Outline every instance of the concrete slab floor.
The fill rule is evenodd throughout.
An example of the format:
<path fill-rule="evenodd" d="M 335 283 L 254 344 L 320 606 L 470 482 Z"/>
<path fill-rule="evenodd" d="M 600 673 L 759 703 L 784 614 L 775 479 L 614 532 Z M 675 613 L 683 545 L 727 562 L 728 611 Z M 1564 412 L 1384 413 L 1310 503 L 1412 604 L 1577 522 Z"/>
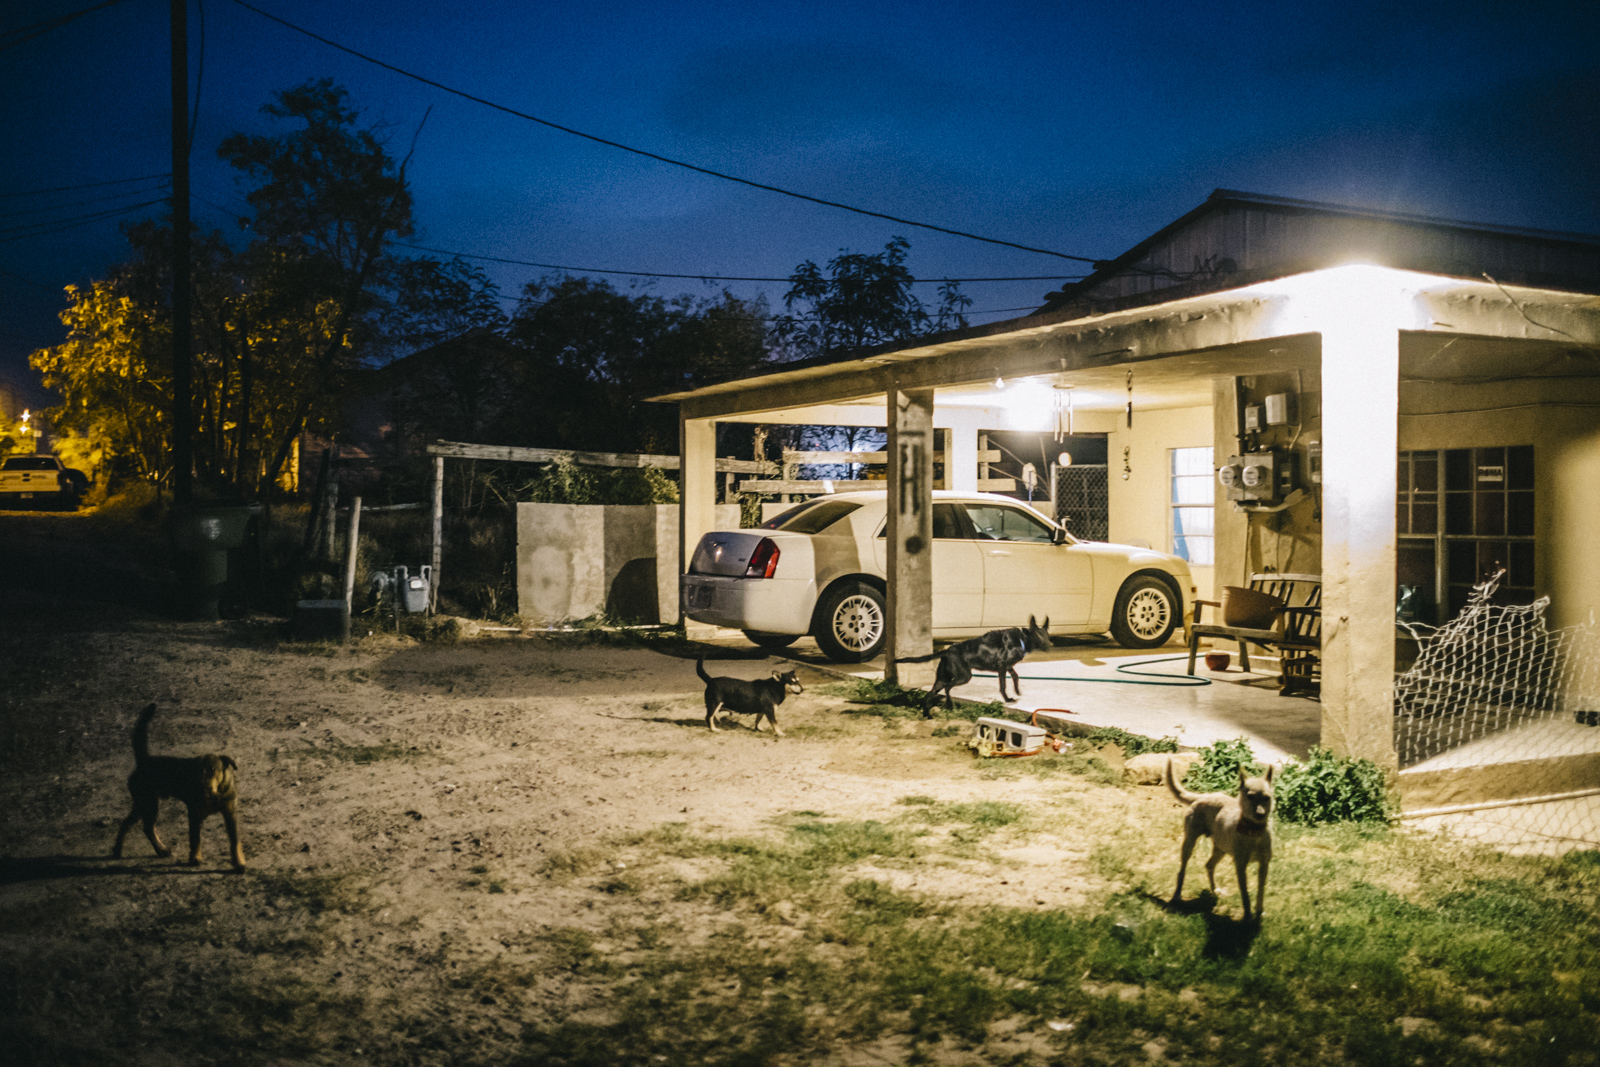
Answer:
<path fill-rule="evenodd" d="M 1120 647 L 1108 638 L 1062 637 L 1051 651 L 1031 654 L 1019 665 L 1023 695 L 1009 705 L 1019 710 L 1066 709 L 1087 725 L 1116 727 L 1150 737 L 1174 736 L 1182 747 L 1197 748 L 1222 740 L 1246 738 L 1258 758 L 1275 762 L 1291 756 L 1302 760 L 1320 738 L 1321 710 L 1315 697 L 1278 695 L 1275 658 L 1263 656 L 1253 660 L 1254 672 L 1240 671 L 1235 654 L 1227 671 L 1213 672 L 1198 664 L 1194 680 L 1185 675 L 1187 649 L 1176 641 L 1160 648 L 1136 652 Z M 844 675 L 876 679 L 882 677 L 883 659 L 852 665 L 836 664 L 824 657 L 808 636 L 777 655 Z M 954 692 L 955 697 L 988 702 L 999 697 L 996 676 L 981 674 Z M 720 639 L 750 647 L 735 631 L 726 631 Z"/>

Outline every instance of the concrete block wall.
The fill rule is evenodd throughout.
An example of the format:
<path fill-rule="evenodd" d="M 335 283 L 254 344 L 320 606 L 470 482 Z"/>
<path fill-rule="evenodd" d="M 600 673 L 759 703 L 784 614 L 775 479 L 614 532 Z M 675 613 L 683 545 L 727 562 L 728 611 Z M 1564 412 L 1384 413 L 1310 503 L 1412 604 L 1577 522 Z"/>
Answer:
<path fill-rule="evenodd" d="M 675 623 L 678 618 L 678 505 L 574 505 L 522 503 L 517 506 L 517 577 L 518 611 L 529 626 L 555 626 L 605 613 L 645 622 Z M 716 528 L 737 529 L 740 515 L 736 504 L 716 507 Z"/>

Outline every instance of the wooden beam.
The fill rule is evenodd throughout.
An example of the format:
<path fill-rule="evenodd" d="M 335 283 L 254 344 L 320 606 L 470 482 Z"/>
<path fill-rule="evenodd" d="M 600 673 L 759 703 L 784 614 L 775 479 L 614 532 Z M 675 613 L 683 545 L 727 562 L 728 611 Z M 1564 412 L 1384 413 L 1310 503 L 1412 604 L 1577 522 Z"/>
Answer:
<path fill-rule="evenodd" d="M 864 452 L 842 451 L 838 452 L 824 451 L 784 451 L 783 462 L 787 464 L 887 464 L 887 453 L 882 451 Z"/>
<path fill-rule="evenodd" d="M 775 480 L 746 480 L 739 483 L 739 492 L 763 494 L 806 494 L 817 495 L 883 488 L 886 484 L 883 480 L 863 479 L 816 480 Z"/>
<path fill-rule="evenodd" d="M 977 487 L 979 492 L 1010 492 L 1016 490 L 1016 480 L 1008 477 L 980 477 L 977 481 Z"/>
<path fill-rule="evenodd" d="M 622 454 L 474 444 L 457 442 L 438 441 L 425 447 L 426 454 L 437 457 L 471 459 L 501 462 L 557 463 L 618 468 L 649 468 L 675 470 L 680 468 L 680 457 L 671 455 Z M 718 458 L 715 465 L 718 472 L 761 474 L 774 472 L 776 466 L 768 462 L 727 458 Z"/>

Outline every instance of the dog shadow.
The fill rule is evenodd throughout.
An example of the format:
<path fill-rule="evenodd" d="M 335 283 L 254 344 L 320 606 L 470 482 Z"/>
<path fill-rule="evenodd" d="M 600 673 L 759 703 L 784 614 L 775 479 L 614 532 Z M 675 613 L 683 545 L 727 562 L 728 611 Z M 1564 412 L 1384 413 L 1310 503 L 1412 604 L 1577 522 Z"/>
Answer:
<path fill-rule="evenodd" d="M 59 855 L 21 858 L 0 857 L 0 886 L 71 879 L 87 879 L 109 876 L 150 875 L 200 875 L 233 873 L 230 867 L 218 867 L 208 864 L 193 866 L 164 857 L 151 857 L 147 859 L 119 859 L 104 855 Z"/>
<path fill-rule="evenodd" d="M 1170 914 L 1184 916 L 1201 915 L 1207 930 L 1206 941 L 1202 949 L 1202 956 L 1207 960 L 1241 959 L 1248 956 L 1261 929 L 1260 920 L 1254 917 L 1235 918 L 1215 911 L 1220 900 L 1210 889 L 1205 889 L 1192 899 L 1174 901 L 1147 891 L 1141 895 Z"/>

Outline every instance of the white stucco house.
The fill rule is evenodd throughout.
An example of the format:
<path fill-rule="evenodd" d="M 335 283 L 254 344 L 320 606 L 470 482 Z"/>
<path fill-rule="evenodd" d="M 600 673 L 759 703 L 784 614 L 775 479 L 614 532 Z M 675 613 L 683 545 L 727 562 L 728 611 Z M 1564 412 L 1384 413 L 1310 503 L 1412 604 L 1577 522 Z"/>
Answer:
<path fill-rule="evenodd" d="M 1491 565 L 1506 568 L 1506 597 L 1550 596 L 1553 624 L 1574 624 L 1600 607 L 1600 238 L 1443 220 L 1219 190 L 1204 203 L 1021 318 L 822 359 L 657 398 L 680 405 L 682 454 L 681 559 L 713 524 L 715 426 L 719 421 L 877 426 L 888 433 L 889 522 L 890 659 L 931 651 L 928 531 L 935 433 L 940 428 L 949 488 L 977 489 L 979 433 L 999 429 L 1050 430 L 1069 393 L 1076 430 L 1107 434 L 1111 541 L 1144 541 L 1170 551 L 1174 537 L 1214 538 L 1191 558 L 1201 598 L 1265 569 L 1323 575 L 1322 738 L 1334 750 L 1397 766 L 1392 731 L 1397 586 L 1407 585 L 1421 617 L 1442 622 Z M 1270 452 L 1287 471 L 1271 500 L 1239 504 L 1214 477 L 1208 494 L 1193 479 L 1224 467 L 1231 455 Z"/>

